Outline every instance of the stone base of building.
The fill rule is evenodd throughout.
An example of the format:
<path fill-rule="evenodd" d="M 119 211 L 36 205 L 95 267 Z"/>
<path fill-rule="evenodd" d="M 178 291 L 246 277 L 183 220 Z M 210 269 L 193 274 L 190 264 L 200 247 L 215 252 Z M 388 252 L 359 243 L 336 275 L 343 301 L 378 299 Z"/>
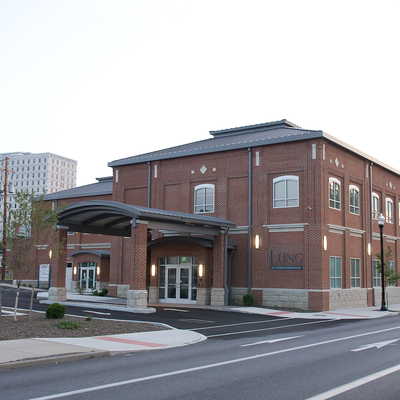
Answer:
<path fill-rule="evenodd" d="M 211 289 L 209 288 L 197 288 L 197 297 L 196 304 L 201 306 L 206 305 L 210 305 L 211 299 Z"/>
<path fill-rule="evenodd" d="M 301 289 L 286 289 L 270 288 L 268 289 L 263 289 L 263 306 L 270 308 L 288 308 L 304 310 L 309 310 L 309 291 Z"/>
<path fill-rule="evenodd" d="M 385 288 L 386 307 L 389 309 L 391 304 L 399 304 L 400 302 L 400 287 L 392 287 L 390 286 Z M 379 287 L 374 287 L 375 302 L 375 306 L 380 308 L 382 303 L 382 289 Z"/>
<path fill-rule="evenodd" d="M 221 288 L 211 288 L 211 296 L 210 305 L 213 306 L 224 306 L 225 304 L 225 289 Z"/>
<path fill-rule="evenodd" d="M 159 288 L 157 287 L 149 287 L 148 290 L 148 302 L 151 304 L 155 304 L 159 302 Z"/>
<path fill-rule="evenodd" d="M 236 288 L 231 288 L 231 297 L 232 305 L 241 306 L 243 306 L 243 296 L 247 294 L 248 294 L 248 288 L 240 288 L 234 287 Z"/>
<path fill-rule="evenodd" d="M 367 294 L 367 288 L 354 288 L 352 289 L 331 289 L 329 292 L 329 310 L 353 308 L 367 307 L 368 303 Z"/>
<path fill-rule="evenodd" d="M 67 288 L 63 287 L 64 288 L 51 287 L 48 291 L 48 300 L 54 302 L 66 302 L 67 298 Z"/>
<path fill-rule="evenodd" d="M 147 309 L 147 296 L 148 294 L 146 290 L 128 290 L 127 295 L 127 308 L 140 309 Z"/>

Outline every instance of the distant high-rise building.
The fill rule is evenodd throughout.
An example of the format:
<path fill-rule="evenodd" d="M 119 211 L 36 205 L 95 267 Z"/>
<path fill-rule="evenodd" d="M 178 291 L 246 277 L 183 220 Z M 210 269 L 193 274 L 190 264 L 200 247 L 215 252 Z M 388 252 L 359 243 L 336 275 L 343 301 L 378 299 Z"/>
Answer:
<path fill-rule="evenodd" d="M 8 158 L 8 183 L 14 188 L 14 192 L 23 190 L 38 194 L 59 192 L 60 191 L 76 187 L 77 169 L 77 161 L 58 155 L 49 152 L 45 153 L 15 152 L 0 154 L 0 167 L 3 171 L 0 171 L 0 182 L 2 189 L 5 181 L 5 159 Z M 9 192 L 9 197 L 8 202 L 13 203 L 13 195 Z"/>

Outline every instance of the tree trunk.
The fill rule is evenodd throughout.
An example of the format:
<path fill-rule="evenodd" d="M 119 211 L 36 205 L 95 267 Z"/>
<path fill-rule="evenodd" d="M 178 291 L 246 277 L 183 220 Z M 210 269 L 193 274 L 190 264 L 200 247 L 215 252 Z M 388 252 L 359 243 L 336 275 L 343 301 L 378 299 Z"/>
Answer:
<path fill-rule="evenodd" d="M 17 290 L 15 302 L 14 316 L 14 320 L 15 322 L 18 321 L 17 316 L 18 298 L 19 300 L 19 290 L 20 290 L 18 286 Z"/>
<path fill-rule="evenodd" d="M 29 318 L 29 322 L 31 322 L 32 313 L 33 303 L 34 293 L 34 289 L 32 286 L 31 299 L 30 303 Z"/>

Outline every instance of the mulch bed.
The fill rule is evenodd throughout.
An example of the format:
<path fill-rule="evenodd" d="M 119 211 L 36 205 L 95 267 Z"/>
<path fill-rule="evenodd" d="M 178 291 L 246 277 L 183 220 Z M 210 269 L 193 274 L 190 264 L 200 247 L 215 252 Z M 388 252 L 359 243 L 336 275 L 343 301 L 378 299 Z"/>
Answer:
<path fill-rule="evenodd" d="M 19 315 L 18 319 L 15 323 L 13 315 L 7 316 L 3 314 L 0 318 L 0 340 L 9 340 L 33 338 L 77 337 L 85 337 L 111 335 L 118 334 L 140 332 L 145 332 L 168 329 L 165 327 L 151 324 L 125 321 L 119 321 L 94 318 L 87 320 L 84 318 L 69 316 L 65 316 L 61 319 L 46 319 L 45 313 L 32 312 L 31 322 L 28 315 Z M 60 329 L 57 325 L 62 321 L 76 321 L 79 325 L 79 329 Z"/>

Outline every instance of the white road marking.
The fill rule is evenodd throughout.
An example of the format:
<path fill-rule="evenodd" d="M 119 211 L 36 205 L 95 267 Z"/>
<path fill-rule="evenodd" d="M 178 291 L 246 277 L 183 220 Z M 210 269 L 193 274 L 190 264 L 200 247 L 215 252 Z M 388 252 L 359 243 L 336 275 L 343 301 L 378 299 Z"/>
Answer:
<path fill-rule="evenodd" d="M 392 373 L 400 370 L 400 364 L 395 366 L 375 373 L 336 388 L 312 397 L 306 400 L 325 400 L 345 392 L 353 389 L 375 380 L 383 377 Z"/>
<path fill-rule="evenodd" d="M 203 330 L 220 328 L 237 326 L 246 325 L 256 324 L 265 323 L 270 323 L 279 321 L 279 319 L 274 319 L 270 320 L 254 321 L 249 322 L 245 322 L 232 324 L 228 324 L 215 326 L 198 328 L 191 329 L 191 330 L 196 331 Z"/>
<path fill-rule="evenodd" d="M 330 320 L 316 321 L 303 323 L 288 325 L 281 325 L 276 327 L 264 328 L 256 329 L 252 330 L 235 332 L 230 332 L 221 334 L 209 335 L 205 335 L 209 338 L 213 337 L 226 336 L 241 334 L 248 333 L 264 331 L 273 330 L 290 327 L 294 327 L 298 326 L 314 324 L 323 323 L 334 321 L 336 321 L 336 319 L 332 319 Z"/>
<path fill-rule="evenodd" d="M 179 319 L 179 321 L 191 322 L 200 323 L 215 323 L 215 321 L 204 320 L 198 319 Z"/>
<path fill-rule="evenodd" d="M 391 340 L 380 342 L 365 345 L 361 345 L 359 348 L 351 350 L 351 351 L 356 352 L 364 350 L 369 349 L 376 347 L 376 348 L 380 348 L 393 343 L 399 340 L 400 340 L 400 339 L 393 339 L 395 340 Z"/>
<path fill-rule="evenodd" d="M 245 347 L 262 344 L 272 344 L 277 342 L 284 341 L 301 337 L 304 337 L 304 335 L 300 335 L 300 336 L 289 337 L 283 338 L 274 339 L 253 343 L 241 345 L 240 347 Z"/>
<path fill-rule="evenodd" d="M 164 308 L 164 310 L 171 311 L 185 312 L 189 312 L 189 310 L 185 310 L 172 308 Z"/>
<path fill-rule="evenodd" d="M 274 355 L 281 354 L 304 349 L 333 343 L 351 339 L 357 338 L 400 329 L 400 326 L 391 328 L 344 337 L 295 347 L 286 349 L 279 350 L 231 360 L 210 364 L 200 366 L 186 369 L 173 371 L 160 374 L 147 376 L 118 382 L 80 389 L 67 392 L 44 396 L 30 399 L 31 400 L 49 400 L 79 394 L 86 393 L 109 388 L 162 378 L 172 376 L 208 369 L 258 359 Z"/>
<path fill-rule="evenodd" d="M 87 312 L 91 314 L 106 315 L 111 315 L 111 313 L 100 312 L 89 310 L 82 310 L 82 312 Z"/>

